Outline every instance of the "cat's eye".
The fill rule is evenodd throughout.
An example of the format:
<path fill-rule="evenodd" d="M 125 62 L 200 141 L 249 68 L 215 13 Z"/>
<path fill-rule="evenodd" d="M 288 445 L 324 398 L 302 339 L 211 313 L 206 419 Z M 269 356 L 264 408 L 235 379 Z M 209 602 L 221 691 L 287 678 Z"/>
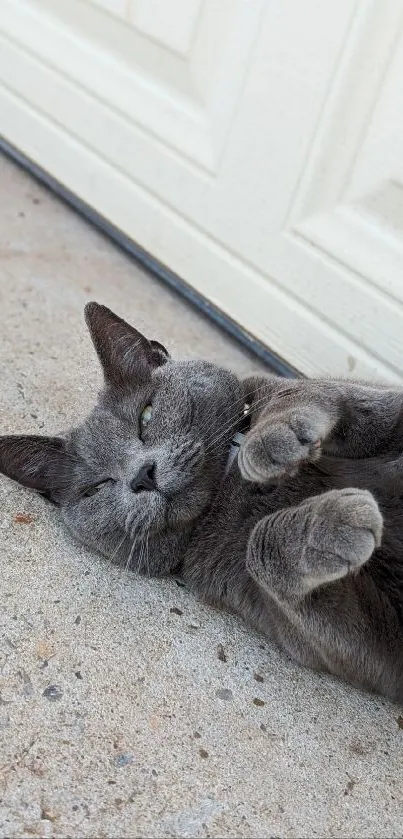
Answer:
<path fill-rule="evenodd" d="M 112 479 L 105 479 L 96 484 L 87 487 L 81 494 L 82 497 L 88 498 L 94 496 L 101 488 L 107 484 L 114 482 Z"/>
<path fill-rule="evenodd" d="M 152 405 L 148 404 L 143 410 L 140 416 L 140 434 L 147 426 L 150 422 L 152 418 L 153 414 L 153 410 Z"/>

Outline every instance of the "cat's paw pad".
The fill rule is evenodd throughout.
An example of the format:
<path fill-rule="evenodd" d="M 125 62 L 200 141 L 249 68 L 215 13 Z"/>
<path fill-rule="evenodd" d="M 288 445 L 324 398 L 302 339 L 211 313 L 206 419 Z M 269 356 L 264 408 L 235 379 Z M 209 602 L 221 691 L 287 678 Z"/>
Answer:
<path fill-rule="evenodd" d="M 320 409 L 307 407 L 288 411 L 276 416 L 262 418 L 247 435 L 240 449 L 238 463 L 242 475 L 246 480 L 263 483 L 286 474 L 294 474 L 302 463 L 319 459 L 321 451 L 321 442 L 328 431 L 329 422 L 325 413 Z"/>
<path fill-rule="evenodd" d="M 349 488 L 341 490 L 328 492 L 316 501 L 307 534 L 306 556 L 309 564 L 313 561 L 317 571 L 321 569 L 327 580 L 335 579 L 360 568 L 370 557 L 375 549 L 381 544 L 383 525 L 383 520 L 378 506 L 372 494 L 364 490 Z"/>

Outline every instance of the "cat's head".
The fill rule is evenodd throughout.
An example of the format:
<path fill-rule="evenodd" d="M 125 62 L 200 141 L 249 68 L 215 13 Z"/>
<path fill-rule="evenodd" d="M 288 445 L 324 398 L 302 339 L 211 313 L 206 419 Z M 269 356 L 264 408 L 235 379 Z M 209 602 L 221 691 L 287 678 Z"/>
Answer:
<path fill-rule="evenodd" d="M 206 510 L 223 477 L 230 439 L 243 411 L 242 385 L 232 373 L 204 361 L 172 361 L 162 344 L 149 340 L 105 307 L 91 302 L 85 309 L 86 321 L 103 370 L 104 386 L 94 410 L 83 424 L 62 437 L 12 436 L 0 438 L 0 472 L 58 504 L 66 524 L 82 542 L 108 556 L 146 572 L 150 560 L 150 543 L 153 547 L 153 573 L 172 570 L 178 558 L 172 555 L 172 546 L 188 533 L 196 519 Z"/>

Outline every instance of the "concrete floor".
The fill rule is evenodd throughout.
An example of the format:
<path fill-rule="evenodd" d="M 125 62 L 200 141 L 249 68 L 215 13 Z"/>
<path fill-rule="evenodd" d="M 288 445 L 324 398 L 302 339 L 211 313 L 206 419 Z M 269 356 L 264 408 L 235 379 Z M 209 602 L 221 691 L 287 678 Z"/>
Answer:
<path fill-rule="evenodd" d="M 60 526 L 57 513 L 18 486 L 0 480 L 1 567 L 0 832 L 2 837 L 402 837 L 403 833 L 403 710 L 295 666 L 237 620 L 202 606 L 173 582 L 147 581 L 121 571 L 76 545 Z M 91 404 L 101 380 L 81 311 L 89 297 L 105 303 L 180 355 L 202 355 L 246 373 L 259 365 L 169 291 L 150 278 L 93 229 L 8 161 L 0 158 L 0 343 L 2 432 L 57 432 L 82 416 Z"/>

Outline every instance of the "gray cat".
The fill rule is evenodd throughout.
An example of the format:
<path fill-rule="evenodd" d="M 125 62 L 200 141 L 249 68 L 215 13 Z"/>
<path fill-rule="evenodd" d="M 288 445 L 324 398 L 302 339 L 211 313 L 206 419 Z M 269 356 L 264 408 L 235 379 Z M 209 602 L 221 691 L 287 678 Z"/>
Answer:
<path fill-rule="evenodd" d="M 0 471 L 59 505 L 64 521 L 79 540 L 113 560 L 151 576 L 179 573 L 193 592 L 206 601 L 233 610 L 304 665 L 342 677 L 357 686 L 403 702 L 403 389 L 342 381 L 286 380 L 271 375 L 240 382 L 234 374 L 204 361 L 172 361 L 161 344 L 149 340 L 104 307 L 91 302 L 86 308 L 86 320 L 104 372 L 105 386 L 89 419 L 64 437 L 0 437 Z M 230 441 L 244 423 L 245 403 L 249 404 L 250 427 L 240 447 L 238 459 L 229 464 Z"/>

